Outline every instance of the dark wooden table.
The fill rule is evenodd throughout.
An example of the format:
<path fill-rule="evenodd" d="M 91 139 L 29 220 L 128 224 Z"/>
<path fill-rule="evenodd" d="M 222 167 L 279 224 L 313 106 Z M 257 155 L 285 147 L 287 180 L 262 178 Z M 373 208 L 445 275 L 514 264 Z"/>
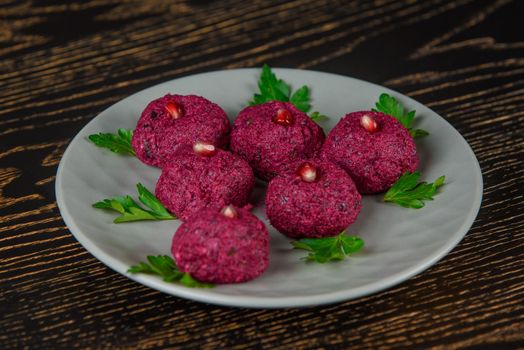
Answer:
<path fill-rule="evenodd" d="M 524 349 L 524 151 L 524 57 L 523 2 L 506 0 L 350 1 L 234 1 L 91 0 L 57 1 L 0 0 L 0 349 L 151 348 L 238 349 L 242 348 L 381 349 L 431 348 L 436 349 Z M 271 310 L 238 309 L 206 305 L 159 293 L 112 271 L 88 253 L 71 235 L 61 218 L 55 202 L 54 181 L 58 163 L 67 144 L 86 123 L 111 104 L 146 87 L 181 76 L 218 69 L 261 66 L 265 61 L 273 66 L 311 69 L 348 75 L 391 87 L 428 105 L 457 128 L 473 148 L 482 168 L 486 190 L 479 216 L 462 242 L 439 263 L 412 279 L 381 293 L 335 305 L 305 309 Z"/>

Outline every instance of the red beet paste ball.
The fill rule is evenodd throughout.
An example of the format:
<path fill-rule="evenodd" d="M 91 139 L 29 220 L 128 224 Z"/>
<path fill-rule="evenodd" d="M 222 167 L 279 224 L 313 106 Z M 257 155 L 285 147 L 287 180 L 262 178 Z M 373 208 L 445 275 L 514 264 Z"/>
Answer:
<path fill-rule="evenodd" d="M 355 221 L 361 209 L 361 198 L 353 181 L 344 170 L 329 162 L 316 160 L 293 164 L 295 172 L 282 173 L 269 182 L 265 200 L 267 217 L 276 229 L 287 236 L 294 238 L 302 238 L 306 237 L 315 238 L 337 235 Z"/>
<path fill-rule="evenodd" d="M 202 97 L 191 95 L 185 96 L 168 94 L 163 97 L 150 102 L 139 119 L 132 138 L 132 146 L 138 158 L 146 164 L 161 167 L 179 145 L 187 144 L 191 145 L 195 142 L 200 140 L 212 143 L 218 147 L 226 147 L 228 143 L 230 124 L 226 114 L 218 105 Z"/>
<path fill-rule="evenodd" d="M 227 204 L 232 204 L 243 207 L 247 202 L 254 185 L 254 175 L 248 163 L 231 153 L 216 148 L 210 144 L 198 142 L 191 146 L 180 146 L 166 164 L 156 185 L 155 193 L 158 199 L 173 213 L 179 218 L 185 221 L 193 214 L 210 205 L 217 206 L 223 206 Z"/>
<path fill-rule="evenodd" d="M 202 210 L 190 218 L 188 222 L 182 224 L 175 233 L 172 243 L 172 253 L 178 266 L 181 271 L 188 272 L 197 279 L 204 282 L 219 283 L 235 283 L 248 281 L 261 275 L 269 265 L 269 234 L 263 223 L 246 209 L 227 206 L 222 209 L 208 208 Z"/>
<path fill-rule="evenodd" d="M 282 171 L 289 168 L 290 163 L 299 160 L 304 160 L 316 156 L 325 138 L 323 130 L 304 113 L 295 108 L 291 103 L 287 103 L 274 101 L 254 106 L 247 107 L 240 112 L 233 125 L 231 136 L 231 150 L 249 163 L 257 176 L 265 180 L 269 180 Z"/>
<path fill-rule="evenodd" d="M 330 132 L 322 149 L 322 157 L 337 164 L 347 171 L 354 181 L 360 193 L 367 194 L 382 192 L 390 188 L 405 171 L 415 171 L 419 163 L 415 144 L 407 129 L 400 124 L 394 117 L 378 112 L 361 111 L 347 114 Z"/>

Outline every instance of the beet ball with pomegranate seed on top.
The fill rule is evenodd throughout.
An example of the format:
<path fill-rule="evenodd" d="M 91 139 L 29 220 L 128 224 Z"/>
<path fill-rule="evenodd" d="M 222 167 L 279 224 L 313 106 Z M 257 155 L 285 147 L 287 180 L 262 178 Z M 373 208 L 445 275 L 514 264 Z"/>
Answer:
<path fill-rule="evenodd" d="M 232 153 L 221 150 L 210 144 L 197 141 L 193 146 L 186 145 L 178 147 L 164 167 L 156 185 L 155 195 L 171 212 L 184 221 L 193 214 L 210 205 L 221 206 L 232 204 L 239 206 L 243 206 L 247 204 L 249 196 L 254 186 L 254 177 L 253 172 L 248 163 Z"/>
<path fill-rule="evenodd" d="M 265 180 L 269 180 L 282 171 L 288 169 L 290 164 L 298 160 L 303 160 L 316 156 L 325 138 L 323 130 L 304 113 L 300 111 L 290 103 L 274 101 L 247 107 L 240 112 L 233 125 L 231 136 L 231 149 L 250 164 L 257 176 Z"/>
<path fill-rule="evenodd" d="M 407 129 L 403 126 L 394 117 L 378 112 L 362 111 L 347 114 L 330 132 L 324 144 L 321 154 L 322 158 L 334 162 L 347 171 L 354 181 L 360 193 L 367 194 L 382 192 L 391 187 L 405 171 L 413 172 L 417 169 L 419 161 L 415 144 Z"/>
<path fill-rule="evenodd" d="M 132 146 L 138 158 L 146 164 L 161 167 L 179 145 L 192 144 L 197 141 L 204 141 L 209 142 L 219 147 L 226 147 L 228 143 L 230 124 L 226 114 L 218 105 L 202 97 L 191 95 L 185 96 L 168 94 L 163 97 L 150 102 L 143 112 L 134 131 L 132 142 Z"/>
<path fill-rule="evenodd" d="M 347 173 L 336 165 L 327 161 L 310 160 L 305 162 L 299 162 L 292 165 L 294 170 L 282 173 L 269 182 L 265 200 L 267 216 L 270 222 L 278 231 L 292 238 L 318 238 L 337 235 L 356 220 L 361 208 L 361 198 L 354 183 Z"/>
<path fill-rule="evenodd" d="M 189 220 L 180 226 L 173 237 L 172 246 L 172 253 L 180 270 L 189 273 L 197 279 L 204 282 L 219 283 L 235 283 L 244 282 L 256 278 L 265 271 L 269 263 L 269 234 L 263 223 L 246 209 L 227 206 L 221 209 L 215 207 L 203 209 L 191 216 Z"/>

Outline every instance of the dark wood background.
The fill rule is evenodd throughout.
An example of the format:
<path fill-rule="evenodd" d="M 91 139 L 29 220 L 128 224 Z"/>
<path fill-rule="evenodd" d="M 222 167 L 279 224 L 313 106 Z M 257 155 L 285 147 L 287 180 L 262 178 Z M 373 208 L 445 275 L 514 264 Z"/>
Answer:
<path fill-rule="evenodd" d="M 226 0 L 216 1 L 108 0 L 40 1 L 0 0 L 0 349 L 149 348 L 239 349 L 243 348 L 378 349 L 524 349 L 524 207 L 523 203 L 524 99 L 524 2 L 519 0 L 475 1 L 470 0 L 378 1 L 254 1 Z M 356 77 L 391 87 L 429 106 L 455 126 L 471 145 L 481 163 L 485 184 L 483 204 L 476 222 L 459 246 L 433 268 L 387 291 L 344 303 L 308 309 L 256 310 L 211 306 L 169 296 L 139 285 L 107 268 L 81 247 L 64 225 L 55 203 L 54 182 L 58 162 L 69 141 L 87 122 L 116 101 L 157 83 L 198 72 L 241 67 L 260 67 L 265 61 L 273 66 L 313 69 Z"/>

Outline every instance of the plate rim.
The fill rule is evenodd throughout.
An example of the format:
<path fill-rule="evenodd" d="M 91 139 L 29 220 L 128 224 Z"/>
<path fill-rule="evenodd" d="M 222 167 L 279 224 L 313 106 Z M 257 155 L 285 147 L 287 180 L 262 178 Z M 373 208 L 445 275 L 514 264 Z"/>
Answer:
<path fill-rule="evenodd" d="M 203 75 L 218 74 L 235 71 L 250 73 L 260 72 L 260 68 L 244 68 L 217 70 L 185 75 L 150 86 L 125 97 L 107 107 L 83 126 L 71 140 L 61 158 L 57 171 L 55 182 L 55 194 L 58 209 L 67 227 L 75 239 L 94 257 L 112 270 L 138 283 L 170 295 L 204 303 L 235 307 L 258 308 L 275 308 L 308 307 L 330 304 L 347 301 L 379 292 L 399 284 L 424 271 L 435 264 L 455 248 L 471 228 L 481 208 L 484 187 L 481 167 L 476 156 L 471 147 L 462 135 L 443 117 L 425 105 L 404 94 L 384 86 L 353 77 L 323 71 L 271 67 L 275 73 L 284 72 L 300 73 L 305 72 L 352 80 L 379 88 L 386 92 L 394 93 L 413 104 L 420 104 L 442 119 L 455 132 L 474 161 L 476 176 L 476 180 L 479 184 L 472 205 L 461 226 L 441 247 L 419 263 L 385 278 L 355 288 L 339 290 L 334 292 L 315 295 L 295 297 L 279 297 L 227 295 L 222 295 L 201 290 L 197 293 L 192 293 L 193 289 L 175 284 L 168 285 L 160 279 L 147 275 L 127 273 L 127 267 L 118 260 L 97 247 L 82 231 L 76 224 L 64 201 L 64 192 L 61 187 L 65 160 L 71 151 L 71 146 L 81 138 L 82 131 L 90 126 L 98 118 L 116 105 L 127 99 L 151 89 L 155 89 L 181 79 Z"/>

